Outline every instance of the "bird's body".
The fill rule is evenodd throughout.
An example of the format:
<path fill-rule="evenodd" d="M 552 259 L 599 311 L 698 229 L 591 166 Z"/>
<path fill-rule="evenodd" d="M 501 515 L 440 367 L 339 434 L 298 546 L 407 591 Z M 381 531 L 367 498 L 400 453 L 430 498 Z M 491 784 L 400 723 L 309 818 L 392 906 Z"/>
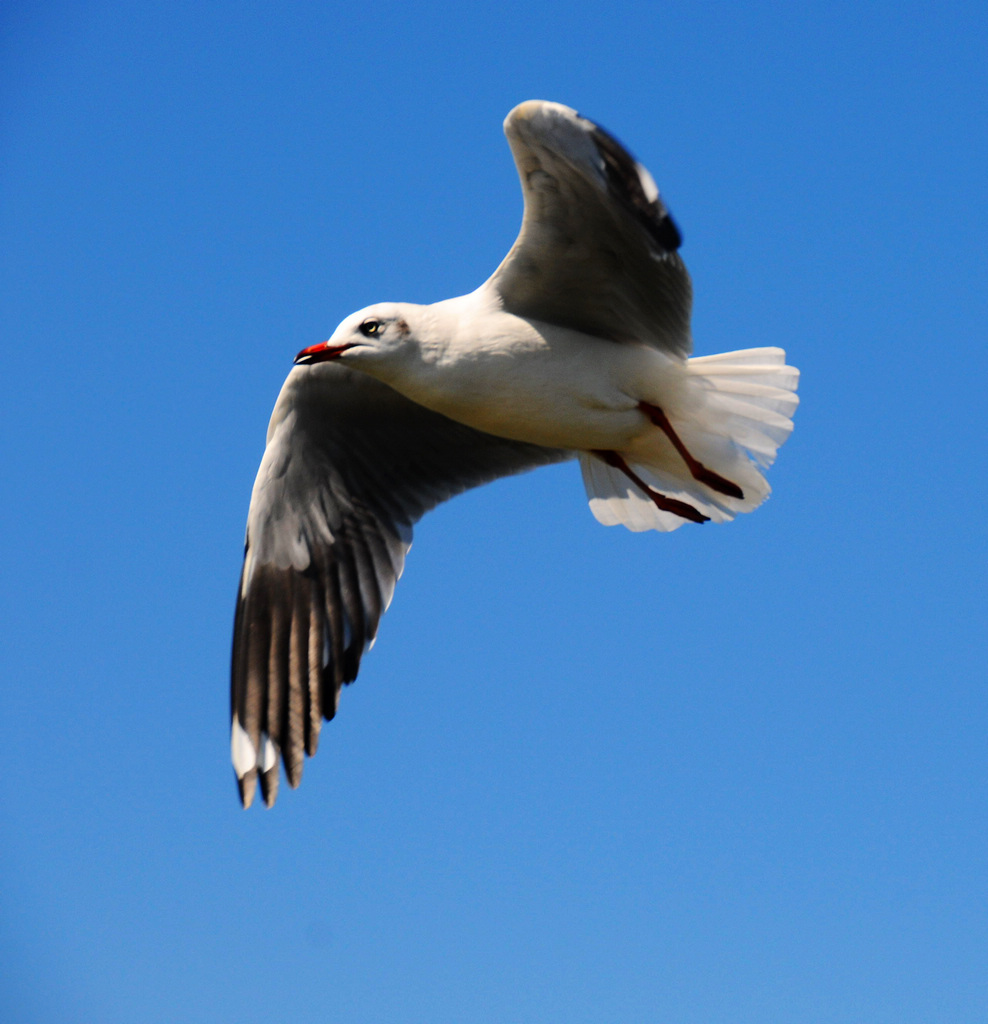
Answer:
<path fill-rule="evenodd" d="M 556 325 L 520 317 L 499 309 L 494 296 L 484 289 L 425 307 L 399 303 L 371 307 L 354 316 L 392 315 L 408 326 L 399 359 L 384 362 L 351 354 L 348 364 L 373 376 L 416 403 L 466 425 L 498 436 L 543 446 L 579 450 L 625 448 L 653 427 L 638 408 L 638 401 L 671 398 L 684 375 L 681 363 L 644 344 L 622 345 Z"/>
<path fill-rule="evenodd" d="M 440 501 L 501 476 L 572 458 L 579 460 L 592 511 L 600 522 L 636 530 L 673 530 L 686 522 L 727 521 L 758 506 L 770 491 L 762 472 L 791 431 L 798 371 L 786 365 L 781 348 L 760 348 L 690 359 L 691 281 L 676 251 L 681 239 L 648 172 L 600 127 L 559 104 L 530 101 L 513 110 L 504 124 L 526 196 L 519 239 L 493 276 L 473 293 L 433 304 L 380 303 L 346 317 L 328 341 L 303 349 L 282 389 L 269 426 L 267 446 L 252 496 L 235 626 L 232 680 L 232 754 L 242 799 L 249 806 L 258 778 L 269 805 L 277 793 L 279 756 L 292 785 L 298 785 L 305 753 L 314 754 L 322 720 L 334 716 L 342 685 L 353 680 L 401 573 L 414 521 Z"/>

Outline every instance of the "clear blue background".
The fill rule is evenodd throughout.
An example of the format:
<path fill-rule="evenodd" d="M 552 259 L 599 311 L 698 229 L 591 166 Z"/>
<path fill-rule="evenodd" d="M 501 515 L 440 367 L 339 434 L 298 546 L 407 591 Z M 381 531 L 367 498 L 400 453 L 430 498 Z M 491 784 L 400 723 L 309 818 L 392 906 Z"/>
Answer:
<path fill-rule="evenodd" d="M 12 1022 L 612 1022 L 921 1024 L 988 1020 L 988 698 L 985 683 L 985 394 L 988 317 L 988 16 L 982 3 L 585 3 L 409 4 L 6 2 L 0 12 L 0 416 L 3 422 L 0 923 L 0 1019 Z M 240 810 L 228 761 L 227 676 L 232 613 L 248 497 L 272 403 L 297 349 L 325 338 L 350 311 L 377 299 L 435 300 L 474 289 L 494 268 L 516 235 L 522 203 L 500 120 L 524 98 L 558 99 L 601 121 L 650 167 L 682 229 L 695 287 L 697 353 L 780 344 L 804 373 L 796 430 L 771 475 L 774 498 L 743 522 L 640 536 L 596 524 L 571 464 L 473 491 L 424 519 L 381 636 L 296 792 L 284 789 L 275 810 Z"/>

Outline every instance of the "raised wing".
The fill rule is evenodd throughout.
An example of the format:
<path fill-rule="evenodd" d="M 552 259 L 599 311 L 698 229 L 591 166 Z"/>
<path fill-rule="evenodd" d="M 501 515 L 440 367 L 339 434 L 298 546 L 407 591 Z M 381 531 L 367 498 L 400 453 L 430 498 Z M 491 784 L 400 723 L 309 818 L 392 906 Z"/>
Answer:
<path fill-rule="evenodd" d="M 562 104 L 528 100 L 511 111 L 503 125 L 520 175 L 525 204 L 521 234 L 486 286 L 497 291 L 506 311 L 619 341 L 641 340 L 684 357 L 691 351 L 690 319 L 691 289 L 689 274 L 676 251 L 681 243 L 680 233 L 662 202 L 651 175 L 606 131 Z"/>
<path fill-rule="evenodd" d="M 270 807 L 276 797 L 281 759 L 291 786 L 299 784 L 305 754 L 315 754 L 322 720 L 334 717 L 342 685 L 356 678 L 361 656 L 373 640 L 402 569 L 414 522 L 435 505 L 467 489 L 499 477 L 571 457 L 568 453 L 501 439 L 468 428 L 418 406 L 372 378 L 334 363 L 293 368 L 276 403 L 249 510 L 244 564 L 236 608 L 231 679 L 231 751 L 243 805 L 250 806 L 259 775 L 264 799 Z"/>

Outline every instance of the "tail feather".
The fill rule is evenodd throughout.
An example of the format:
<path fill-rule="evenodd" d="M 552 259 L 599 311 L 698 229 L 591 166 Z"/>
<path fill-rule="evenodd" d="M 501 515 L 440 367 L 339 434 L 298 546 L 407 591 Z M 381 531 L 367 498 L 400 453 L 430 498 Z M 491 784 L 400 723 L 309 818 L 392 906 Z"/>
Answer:
<path fill-rule="evenodd" d="M 797 369 L 785 365 L 785 351 L 778 347 L 771 346 L 732 351 L 691 358 L 687 360 L 688 367 L 693 368 L 694 372 L 710 373 L 709 368 L 720 365 L 729 367 L 731 372 L 740 367 L 748 368 L 752 367 L 785 368 L 799 374 Z"/>
<path fill-rule="evenodd" d="M 620 453 L 634 473 L 652 490 L 688 504 L 714 522 L 724 522 L 759 506 L 772 490 L 759 469 L 768 467 L 794 427 L 791 418 L 798 404 L 797 388 L 800 371 L 785 364 L 785 352 L 777 348 L 761 348 L 688 359 L 679 392 L 668 399 L 670 421 L 689 452 L 707 467 L 742 488 L 743 498 L 727 496 L 694 479 L 684 462 L 662 435 L 650 446 L 639 446 L 633 451 Z M 604 525 L 622 524 L 632 530 L 675 530 L 687 520 L 658 508 L 624 472 L 591 453 L 582 453 L 579 458 L 592 513 Z"/>
<path fill-rule="evenodd" d="M 602 458 L 591 453 L 580 453 L 579 459 L 591 511 L 598 521 L 606 526 L 621 525 L 634 532 L 653 530 L 668 532 L 676 529 L 686 521 L 682 517 L 660 509 L 620 470 L 604 462 Z M 663 489 L 662 493 L 670 497 L 679 497 L 675 493 Z M 651 485 L 653 480 L 642 477 Z M 631 466 L 636 471 L 643 467 Z"/>

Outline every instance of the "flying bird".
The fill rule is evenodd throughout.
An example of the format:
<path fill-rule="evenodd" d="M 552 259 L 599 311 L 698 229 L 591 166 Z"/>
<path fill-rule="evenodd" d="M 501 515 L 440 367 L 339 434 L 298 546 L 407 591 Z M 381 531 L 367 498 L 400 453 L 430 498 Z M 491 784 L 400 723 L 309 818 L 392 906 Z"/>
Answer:
<path fill-rule="evenodd" d="M 290 786 L 299 785 L 305 755 L 315 754 L 322 722 L 335 716 L 343 684 L 353 682 L 401 574 L 414 523 L 433 506 L 479 484 L 561 460 L 578 459 L 591 511 L 601 524 L 668 532 L 686 523 L 725 522 L 760 505 L 770 491 L 763 472 L 792 430 L 798 375 L 779 348 L 758 348 L 691 359 L 691 281 L 679 254 L 681 237 L 649 172 L 601 127 L 561 104 L 529 100 L 510 112 L 503 126 L 520 175 L 525 207 L 520 234 L 498 269 L 475 292 L 429 305 L 390 302 L 370 306 L 345 318 L 328 340 L 301 350 L 278 398 L 251 498 L 233 639 L 231 752 L 242 804 L 249 807 L 258 782 L 268 807 L 276 800 L 281 761 Z"/>

